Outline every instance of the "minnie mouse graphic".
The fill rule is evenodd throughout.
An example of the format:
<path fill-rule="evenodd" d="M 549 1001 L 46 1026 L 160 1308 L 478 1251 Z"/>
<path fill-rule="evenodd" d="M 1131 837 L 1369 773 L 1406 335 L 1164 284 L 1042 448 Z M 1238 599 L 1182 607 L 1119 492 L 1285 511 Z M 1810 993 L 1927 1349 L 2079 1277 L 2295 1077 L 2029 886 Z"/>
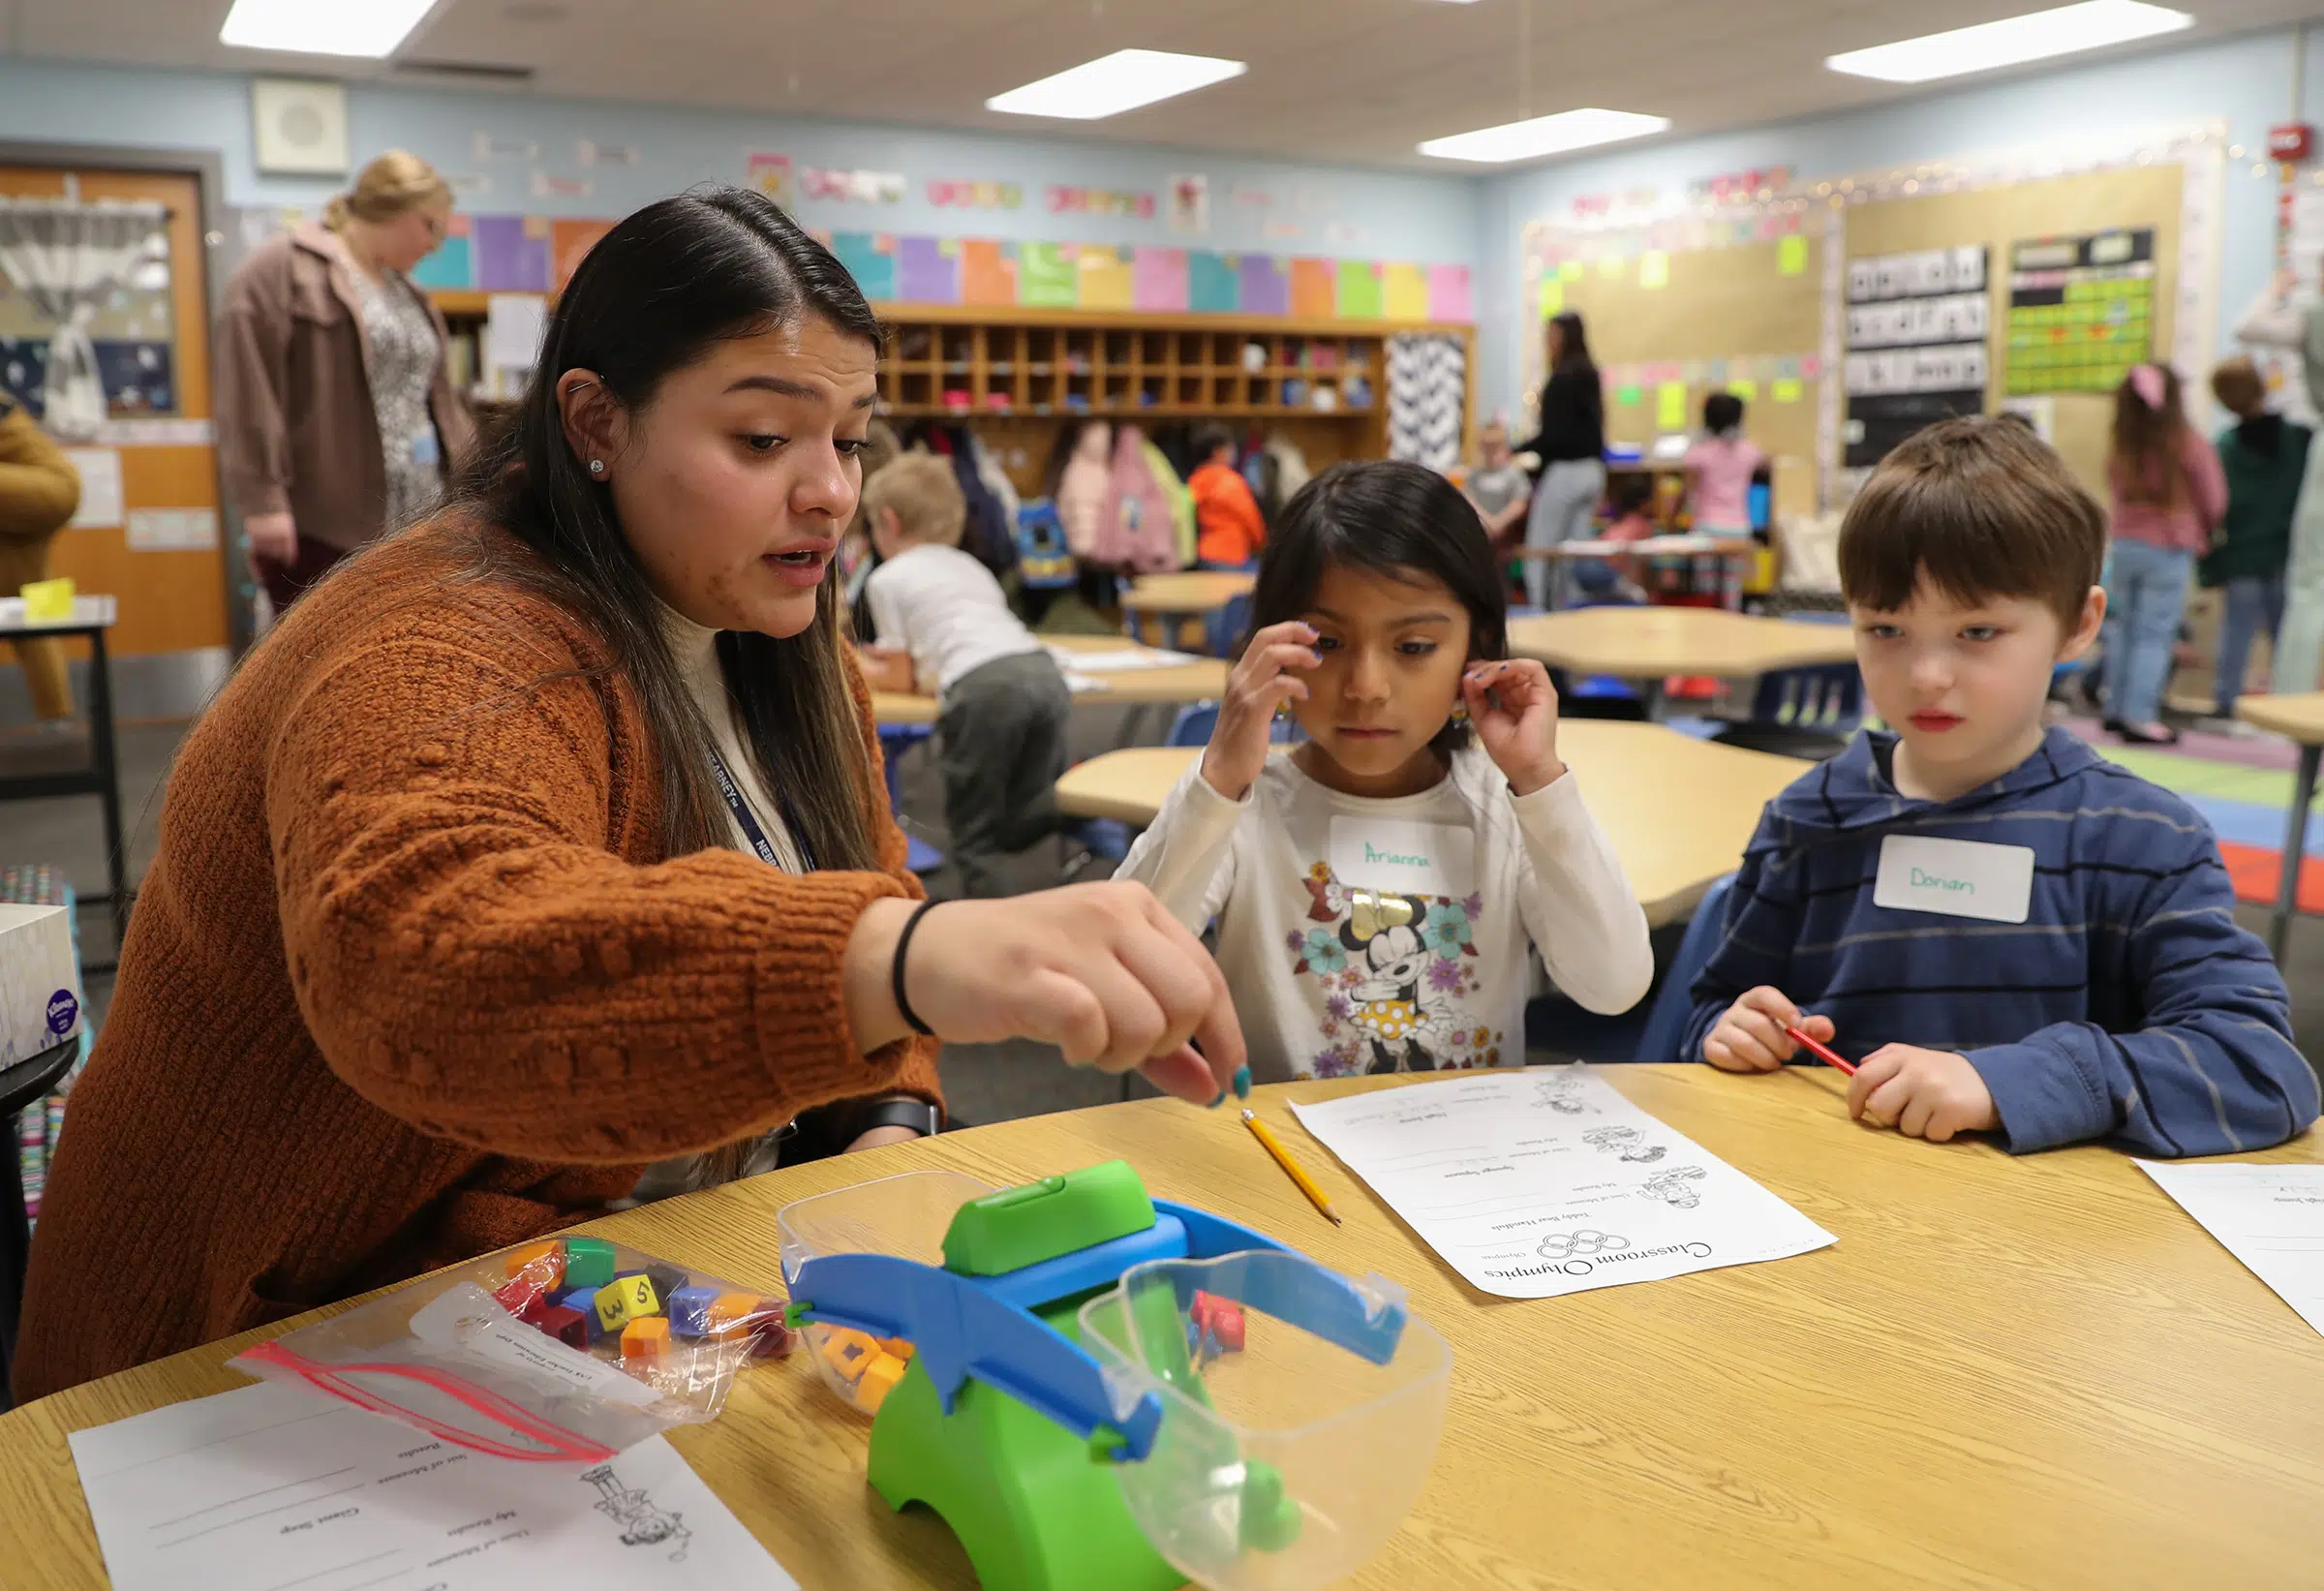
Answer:
<path fill-rule="evenodd" d="M 1358 898 L 1348 919 L 1339 928 L 1341 941 L 1365 976 L 1351 992 L 1356 1005 L 1350 1021 L 1366 1038 L 1373 1057 L 1368 1074 L 1437 1070 L 1437 1059 L 1422 1041 L 1450 1025 L 1449 1003 L 1440 995 L 1423 990 L 1423 976 L 1435 956 L 1416 927 L 1426 916 L 1426 903 L 1410 898 L 1351 891 Z"/>

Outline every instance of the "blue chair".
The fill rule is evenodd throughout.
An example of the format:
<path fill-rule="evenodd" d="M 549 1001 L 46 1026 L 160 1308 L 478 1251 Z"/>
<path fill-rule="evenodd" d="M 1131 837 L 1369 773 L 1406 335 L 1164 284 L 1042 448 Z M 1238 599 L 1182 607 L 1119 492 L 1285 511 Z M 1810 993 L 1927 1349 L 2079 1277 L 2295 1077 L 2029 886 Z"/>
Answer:
<path fill-rule="evenodd" d="M 933 737 L 933 726 L 926 724 L 882 724 L 877 727 L 883 757 L 883 772 L 892 811 L 902 823 L 901 792 L 901 760 L 911 748 Z M 907 868 L 916 874 L 925 876 L 944 864 L 944 853 L 907 831 Z"/>
<path fill-rule="evenodd" d="M 1207 746 L 1215 729 L 1220 710 L 1218 702 L 1211 701 L 1191 704 L 1180 709 L 1167 731 L 1163 744 L 1168 747 L 1190 748 Z M 1295 720 L 1279 717 L 1269 723 L 1269 741 L 1274 744 L 1297 744 L 1302 737 Z"/>
<path fill-rule="evenodd" d="M 1630 1011 L 1610 1016 L 1591 1012 L 1559 995 L 1527 1002 L 1526 1038 L 1528 1049 L 1544 1049 L 1596 1063 L 1655 1063 L 1680 1060 L 1677 1050 L 1691 1007 L 1690 988 L 1715 951 L 1723 934 L 1726 904 L 1733 877 L 1717 879 L 1699 902 L 1654 993 Z"/>
<path fill-rule="evenodd" d="M 1861 674 L 1853 662 L 1778 670 L 1759 677 L 1749 720 L 1714 736 L 1720 743 L 1819 761 L 1839 752 L 1860 724 L 1864 712 Z M 1846 625 L 1850 622 L 1847 614 L 1809 611 L 1789 615 L 1791 622 Z"/>

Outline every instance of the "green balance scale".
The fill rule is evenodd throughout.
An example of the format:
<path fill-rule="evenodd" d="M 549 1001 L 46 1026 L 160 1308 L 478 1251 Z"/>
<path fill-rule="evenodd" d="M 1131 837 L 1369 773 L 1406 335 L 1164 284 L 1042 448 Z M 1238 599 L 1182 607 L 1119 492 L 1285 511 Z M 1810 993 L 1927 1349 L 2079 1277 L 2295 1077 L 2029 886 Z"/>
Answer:
<path fill-rule="evenodd" d="M 1384 1279 L 1351 1280 L 1237 1222 L 1149 1196 L 1133 1169 L 1117 1160 L 997 1192 L 951 1173 L 912 1173 L 795 1204 L 780 1212 L 789 1324 L 804 1329 L 823 1377 L 851 1405 L 873 1414 L 868 1479 L 892 1509 L 920 1504 L 942 1517 L 962 1543 L 986 1591 L 1167 1591 L 1190 1581 L 1227 1591 L 1302 1591 L 1341 1580 L 1375 1552 L 1409 1511 L 1433 1460 L 1449 1391 L 1451 1350 Z"/>

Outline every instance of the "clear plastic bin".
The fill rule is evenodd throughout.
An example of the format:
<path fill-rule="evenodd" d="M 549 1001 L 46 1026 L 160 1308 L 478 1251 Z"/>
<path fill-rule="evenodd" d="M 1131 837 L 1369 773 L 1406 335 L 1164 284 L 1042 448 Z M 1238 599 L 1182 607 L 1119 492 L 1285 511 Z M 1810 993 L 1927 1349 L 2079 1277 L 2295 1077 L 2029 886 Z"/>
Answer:
<path fill-rule="evenodd" d="M 1132 1268 L 1116 1287 L 1082 1305 L 1082 1340 L 1125 1398 L 1157 1392 L 1166 1412 L 1148 1458 L 1117 1466 L 1118 1485 L 1132 1517 L 1155 1548 L 1175 1569 L 1212 1591 L 1308 1591 L 1337 1583 L 1366 1562 L 1400 1525 L 1431 1469 L 1447 1407 L 1452 1355 L 1443 1337 L 1404 1307 L 1402 1291 L 1376 1275 L 1359 1283 L 1296 1253 L 1250 1251 L 1208 1261 L 1159 1261 Z"/>
<path fill-rule="evenodd" d="M 809 1259 L 838 1254 L 879 1254 L 941 1268 L 943 1239 L 960 1207 L 997 1190 L 975 1178 L 946 1170 L 902 1174 L 792 1203 L 779 1210 L 780 1260 L 787 1287 Z M 908 1344 L 880 1342 L 865 1333 L 810 1323 L 803 1331 L 818 1373 L 838 1396 L 866 1415 L 872 1415 L 902 1372 L 891 1361 L 909 1358 Z"/>

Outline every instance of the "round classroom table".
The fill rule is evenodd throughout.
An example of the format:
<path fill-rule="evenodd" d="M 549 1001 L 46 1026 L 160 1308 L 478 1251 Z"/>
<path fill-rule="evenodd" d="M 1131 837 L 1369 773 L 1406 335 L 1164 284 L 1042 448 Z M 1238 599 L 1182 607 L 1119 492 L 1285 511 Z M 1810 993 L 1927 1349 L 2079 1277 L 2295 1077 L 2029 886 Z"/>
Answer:
<path fill-rule="evenodd" d="M 1752 676 L 1787 668 L 1854 662 L 1853 630 L 1848 626 L 1778 620 L 1709 608 L 1651 605 L 1600 607 L 1514 618 L 1508 624 L 1510 653 L 1580 674 L 1653 681 L 1671 675 Z"/>
<path fill-rule="evenodd" d="M 2287 1587 L 2316 1584 L 2324 1523 L 2324 1341 L 2117 1151 L 2089 1146 L 2014 1160 L 1979 1142 L 1934 1146 L 1850 1122 L 1843 1078 L 1823 1067 L 1739 1078 L 1699 1066 L 1610 1066 L 1605 1073 L 1629 1099 L 1783 1197 L 1840 1239 L 1812 1254 L 1533 1302 L 1485 1298 L 1468 1288 L 1284 1109 L 1411 1077 L 1262 1087 L 1253 1101 L 1335 1203 L 1342 1229 L 1318 1216 L 1228 1111 L 1158 1099 L 1033 1117 L 786 1170 L 576 1228 L 742 1280 L 779 1278 L 776 1212 L 790 1201 L 909 1169 L 954 1168 L 1000 1187 L 1122 1156 L 1154 1193 L 1250 1223 L 1342 1271 L 1385 1275 L 1453 1347 L 1451 1406 L 1432 1472 L 1411 1515 L 1349 1587 L 1619 1587 L 1634 1591 L 1839 1591 L 2023 1587 Z M 773 1554 L 810 1591 L 969 1586 L 968 1563 L 945 1526 L 924 1512 L 891 1515 L 865 1482 L 868 1431 L 797 1356 L 745 1375 L 717 1423 L 671 1431 L 670 1442 Z M 107 1582 L 65 1433 L 247 1383 L 225 1360 L 310 1315 L 112 1376 L 0 1417 L 0 1521 L 12 1545 L 0 1580 L 55 1591 L 93 1591 Z M 2255 1160 L 2324 1161 L 2313 1135 Z"/>
<path fill-rule="evenodd" d="M 2281 966 L 2291 920 L 2298 910 L 2298 889 L 2305 854 L 2308 820 L 2316 786 L 2320 759 L 2324 759 L 2324 692 L 2241 696 L 2236 703 L 2236 716 L 2253 725 L 2287 737 L 2299 747 L 2293 793 L 2287 814 L 2286 838 L 2281 848 L 2278 897 L 2272 910 L 2268 939 L 2271 955 Z"/>
<path fill-rule="evenodd" d="M 1218 658 L 1193 658 L 1180 664 L 1141 669 L 1110 671 L 1087 676 L 1100 682 L 1101 688 L 1075 692 L 1075 704 L 1119 706 L 1182 705 L 1220 698 L 1224 691 L 1231 664 Z M 890 725 L 934 723 L 938 715 L 937 697 L 916 693 L 873 692 L 872 701 L 875 722 Z M 1155 650 L 1122 636 L 1042 635 L 1037 637 L 1047 646 L 1068 652 L 1094 654 Z"/>
<path fill-rule="evenodd" d="M 1734 871 L 1764 805 L 1811 765 L 1795 759 L 1702 741 L 1652 723 L 1569 719 L 1558 725 L 1558 750 L 1579 781 L 1585 801 L 1615 850 L 1652 927 L 1685 919 L 1714 880 Z M 1201 748 L 1136 748 L 1099 755 L 1070 769 L 1055 787 L 1060 810 L 1070 816 L 1115 819 L 1140 828 L 1150 824 L 1166 794 L 1201 754 Z"/>
<path fill-rule="evenodd" d="M 1212 612 L 1255 589 L 1256 575 L 1248 571 L 1196 570 L 1138 576 L 1120 600 L 1126 612 L 1192 616 Z"/>

